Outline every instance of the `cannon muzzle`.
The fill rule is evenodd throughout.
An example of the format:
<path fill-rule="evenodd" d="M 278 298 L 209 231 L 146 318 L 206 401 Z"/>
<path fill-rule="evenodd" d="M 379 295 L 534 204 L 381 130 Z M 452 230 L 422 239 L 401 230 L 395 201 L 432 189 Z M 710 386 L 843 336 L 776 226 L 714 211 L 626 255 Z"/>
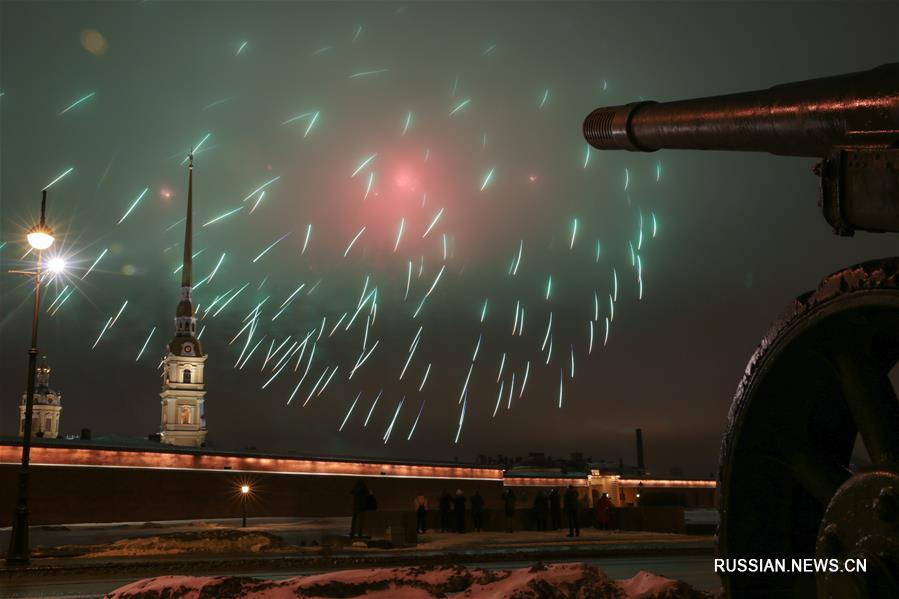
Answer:
<path fill-rule="evenodd" d="M 821 207 L 825 218 L 839 235 L 851 235 L 856 230 L 879 232 L 899 232 L 899 63 L 891 63 L 866 71 L 775 86 L 764 90 L 662 103 L 649 101 L 595 109 L 584 121 L 583 130 L 586 140 L 595 148 L 649 152 L 664 148 L 673 149 L 755 151 L 787 156 L 814 157 L 822 159 L 816 171 L 821 177 Z"/>
<path fill-rule="evenodd" d="M 826 157 L 836 148 L 860 147 L 873 148 L 899 147 L 899 63 L 891 63 L 866 71 L 775 86 L 764 90 L 661 103 L 649 101 L 595 109 L 584 121 L 583 129 L 586 140 L 597 149 L 621 149 L 647 152 L 665 148 L 670 149 L 757 151 L 789 156 Z"/>

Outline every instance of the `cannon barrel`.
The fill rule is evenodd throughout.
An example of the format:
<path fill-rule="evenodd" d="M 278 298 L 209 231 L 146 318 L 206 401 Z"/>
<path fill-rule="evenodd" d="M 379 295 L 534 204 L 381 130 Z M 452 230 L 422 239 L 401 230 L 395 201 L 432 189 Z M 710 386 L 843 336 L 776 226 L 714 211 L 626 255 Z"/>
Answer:
<path fill-rule="evenodd" d="M 650 152 L 663 148 L 768 152 L 784 156 L 826 157 L 839 148 L 899 148 L 899 63 L 891 63 L 866 71 L 779 85 L 763 90 L 661 103 L 649 101 L 595 109 L 584 121 L 583 130 L 586 140 L 595 148 Z"/>

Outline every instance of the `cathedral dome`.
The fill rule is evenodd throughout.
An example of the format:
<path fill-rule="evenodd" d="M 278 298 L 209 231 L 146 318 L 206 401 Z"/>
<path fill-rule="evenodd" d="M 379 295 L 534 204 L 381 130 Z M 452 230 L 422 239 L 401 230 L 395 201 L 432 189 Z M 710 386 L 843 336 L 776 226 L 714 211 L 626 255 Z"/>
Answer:
<path fill-rule="evenodd" d="M 33 401 L 34 405 L 48 405 L 57 406 L 61 405 L 61 394 L 58 392 L 49 388 L 49 376 L 51 370 L 44 355 L 35 372 L 35 387 Z M 26 394 L 23 392 L 21 403 L 23 406 L 26 402 Z"/>

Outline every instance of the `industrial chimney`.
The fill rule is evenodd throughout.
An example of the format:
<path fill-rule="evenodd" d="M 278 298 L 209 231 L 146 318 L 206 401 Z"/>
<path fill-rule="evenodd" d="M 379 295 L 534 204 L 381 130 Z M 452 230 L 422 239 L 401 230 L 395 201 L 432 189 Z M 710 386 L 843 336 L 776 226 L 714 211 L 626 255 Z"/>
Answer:
<path fill-rule="evenodd" d="M 637 427 L 636 432 L 636 445 L 637 467 L 639 475 L 644 475 L 646 471 L 645 468 L 643 444 L 642 429 Z"/>

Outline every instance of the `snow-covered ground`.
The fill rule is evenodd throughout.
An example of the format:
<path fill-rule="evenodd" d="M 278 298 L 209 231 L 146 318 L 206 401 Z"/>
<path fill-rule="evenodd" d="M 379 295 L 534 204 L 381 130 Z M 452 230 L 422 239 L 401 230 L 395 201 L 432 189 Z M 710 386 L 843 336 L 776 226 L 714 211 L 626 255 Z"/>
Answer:
<path fill-rule="evenodd" d="M 280 553 L 309 554 L 321 552 L 322 539 L 327 535 L 347 534 L 348 519 L 285 519 L 252 520 L 246 528 L 235 527 L 235 521 L 194 521 L 72 525 L 32 528 L 32 543 L 35 547 L 34 558 L 93 558 L 146 557 L 185 554 L 241 554 Z M 527 548 L 534 550 L 559 546 L 577 547 L 600 545 L 607 547 L 626 545 L 634 550 L 643 547 L 662 548 L 711 543 L 711 537 L 632 531 L 602 531 L 586 527 L 577 538 L 566 537 L 567 529 L 559 531 L 517 531 L 513 533 L 490 531 L 460 534 L 430 531 L 419 536 L 417 546 L 391 549 L 359 547 L 344 550 L 390 551 L 396 553 L 518 549 Z M 0 544 L 5 539 L 0 531 Z"/>
<path fill-rule="evenodd" d="M 161 535 L 119 540 L 107 545 L 90 546 L 85 553 L 79 556 L 83 558 L 136 557 L 143 556 L 185 554 L 241 554 L 267 552 L 299 552 L 301 548 L 289 546 L 279 537 L 262 531 L 225 530 L 217 530 L 180 532 Z"/>
<path fill-rule="evenodd" d="M 263 599 L 291 599 L 299 597 L 343 598 L 362 597 L 369 599 L 431 599 L 437 597 L 480 597 L 525 599 L 549 597 L 611 599 L 697 599 L 711 596 L 682 582 L 665 578 L 643 571 L 628 579 L 619 581 L 612 580 L 599 569 L 581 563 L 567 564 L 536 565 L 530 568 L 492 571 L 462 567 L 411 567 L 350 570 L 303 576 L 278 581 L 249 578 L 215 577 L 164 576 L 140 580 L 119 588 L 108 595 L 110 599 L 196 599 L 201 597 Z"/>

